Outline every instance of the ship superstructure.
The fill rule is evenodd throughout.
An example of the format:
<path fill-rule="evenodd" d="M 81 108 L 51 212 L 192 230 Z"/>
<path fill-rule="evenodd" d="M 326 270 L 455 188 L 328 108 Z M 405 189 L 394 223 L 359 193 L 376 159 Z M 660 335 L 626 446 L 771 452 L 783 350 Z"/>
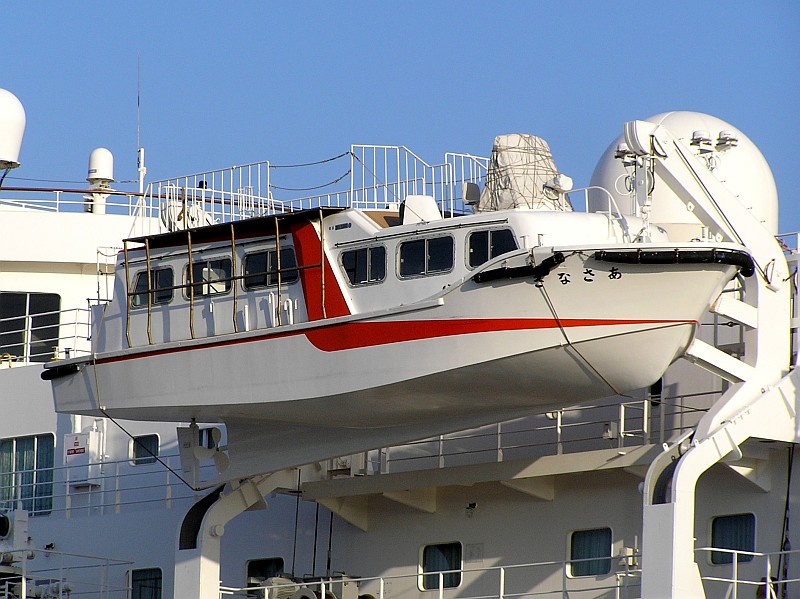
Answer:
<path fill-rule="evenodd" d="M 790 513 L 797 483 L 791 476 L 796 431 L 793 357 L 795 252 L 776 242 L 777 201 L 767 166 L 745 135 L 718 119 L 693 113 L 672 113 L 630 123 L 599 163 L 590 189 L 574 191 L 534 136 L 500 136 L 490 159 L 453 153 L 432 167 L 402 147 L 354 146 L 340 159 L 349 162 L 350 188 L 338 194 L 279 201 L 269 162 L 164 181 L 140 192 L 117 193 L 104 151 L 92 155 L 100 175 L 76 192 L 3 188 L 2 228 L 12 245 L 0 258 L 4 365 L 0 378 L 3 399 L 23 396 L 26 408 L 0 423 L 0 466 L 7 530 L 0 524 L 6 596 L 62 596 L 101 591 L 110 597 L 312 596 L 314 592 L 350 597 L 708 597 L 791 596 L 796 584 Z M 111 557 L 95 582 L 59 562 L 61 554 Z M 44 373 L 55 384 L 57 407 L 76 414 L 54 414 Z M 517 354 L 541 360 L 516 366 Z"/>

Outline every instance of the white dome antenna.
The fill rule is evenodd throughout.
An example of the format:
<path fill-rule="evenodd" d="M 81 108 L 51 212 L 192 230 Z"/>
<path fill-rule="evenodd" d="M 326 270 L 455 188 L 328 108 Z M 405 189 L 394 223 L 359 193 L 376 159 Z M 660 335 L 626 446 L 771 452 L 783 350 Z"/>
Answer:
<path fill-rule="evenodd" d="M 113 168 L 113 156 L 109 149 L 101 147 L 93 149 L 90 155 L 89 160 L 87 176 L 87 180 L 90 184 L 90 188 L 94 193 L 84 196 L 85 201 L 84 208 L 85 212 L 90 212 L 98 214 L 104 214 L 106 201 L 108 194 L 103 192 L 112 191 L 110 184 L 114 181 Z"/>
<path fill-rule="evenodd" d="M 26 117 L 24 109 L 18 98 L 8 90 L 0 89 L 0 169 L 9 170 L 20 166 L 18 159 L 26 122 Z"/>
<path fill-rule="evenodd" d="M 87 177 L 87 181 L 92 184 L 92 188 L 107 188 L 109 184 L 114 181 L 113 170 L 113 156 L 109 149 L 101 147 L 93 149 L 89 158 Z"/>

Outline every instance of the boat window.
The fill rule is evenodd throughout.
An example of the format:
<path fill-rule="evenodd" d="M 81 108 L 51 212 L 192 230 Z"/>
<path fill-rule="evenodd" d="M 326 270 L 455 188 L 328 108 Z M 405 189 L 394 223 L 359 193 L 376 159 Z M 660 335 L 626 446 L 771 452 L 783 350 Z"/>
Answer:
<path fill-rule="evenodd" d="M 267 579 L 279 576 L 284 573 L 284 562 L 283 558 L 277 557 L 249 560 L 246 566 L 246 579 L 248 587 L 257 587 L 266 585 Z M 259 597 L 262 595 L 255 593 L 252 597 Z"/>
<path fill-rule="evenodd" d="M 157 434 L 150 434 L 149 435 L 137 436 L 133 438 L 132 445 L 132 457 L 134 465 L 141 465 L 155 463 L 159 454 L 159 439 Z"/>
<path fill-rule="evenodd" d="M 195 296 L 203 296 L 214 295 L 228 292 L 231 288 L 231 260 L 228 258 L 213 259 L 198 261 L 192 263 L 193 286 Z M 188 295 L 188 266 L 185 275 L 187 286 L 187 297 Z"/>
<path fill-rule="evenodd" d="M 174 277 L 172 268 L 160 268 L 158 269 L 151 269 L 149 285 L 151 305 L 165 304 L 170 302 L 173 297 Z M 136 274 L 133 290 L 134 294 L 131 299 L 131 306 L 134 307 L 148 306 L 147 296 L 148 288 L 148 282 L 147 271 L 142 271 Z"/>
<path fill-rule="evenodd" d="M 471 268 L 477 267 L 491 259 L 518 248 L 516 242 L 512 229 L 502 229 L 474 231 L 469 235 L 468 244 L 468 263 Z"/>
<path fill-rule="evenodd" d="M 596 529 L 576 531 L 571 534 L 570 541 L 570 575 L 575 577 L 582 576 L 591 576 L 607 574 L 611 571 L 612 539 L 612 532 L 610 528 L 600 528 Z"/>
<path fill-rule="evenodd" d="M 404 242 L 400 246 L 399 254 L 400 264 L 399 269 L 401 277 L 411 277 L 437 274 L 451 270 L 454 264 L 454 241 L 450 235 Z"/>
<path fill-rule="evenodd" d="M 735 551 L 754 552 L 755 548 L 755 516 L 751 513 L 743 513 L 716 517 L 712 519 L 711 530 L 711 547 Z M 711 551 L 711 564 L 733 564 L 733 552 Z M 749 562 L 753 560 L 753 555 L 737 554 L 737 562 Z"/>
<path fill-rule="evenodd" d="M 49 514 L 52 509 L 53 491 L 54 439 L 52 432 L 38 435 L 0 439 L 0 512 L 15 509 L 17 501 L 21 501 L 22 509 L 27 510 L 32 516 Z"/>
<path fill-rule="evenodd" d="M 161 599 L 162 595 L 162 571 L 158 568 L 130 570 L 131 599 Z"/>
<path fill-rule="evenodd" d="M 341 256 L 341 263 L 351 285 L 364 285 L 379 282 L 385 280 L 386 268 L 386 250 L 384 246 L 373 246 L 375 247 L 364 248 L 343 252 Z"/>
<path fill-rule="evenodd" d="M 10 355 L 12 360 L 27 362 L 45 362 L 53 358 L 55 350 L 60 346 L 59 329 L 60 297 L 57 293 L 0 292 L 0 353 L 6 360 Z"/>
<path fill-rule="evenodd" d="M 278 250 L 268 250 L 253 253 L 246 255 L 244 261 L 244 288 L 249 289 L 278 285 Z M 282 248 L 280 252 L 280 263 L 281 284 L 296 282 L 299 278 L 295 253 L 292 248 Z"/>
<path fill-rule="evenodd" d="M 424 546 L 421 553 L 420 574 L 420 590 L 438 590 L 441 584 L 443 588 L 451 588 L 458 587 L 461 583 L 462 555 L 462 547 L 460 542 L 452 542 Z"/>

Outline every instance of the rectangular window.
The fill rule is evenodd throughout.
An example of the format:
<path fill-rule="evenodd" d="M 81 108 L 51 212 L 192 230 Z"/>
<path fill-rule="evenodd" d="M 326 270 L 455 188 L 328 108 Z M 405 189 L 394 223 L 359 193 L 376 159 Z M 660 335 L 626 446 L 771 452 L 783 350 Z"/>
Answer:
<path fill-rule="evenodd" d="M 150 568 L 146 569 L 132 570 L 130 574 L 131 578 L 131 599 L 161 599 L 162 595 L 162 571 L 158 568 Z"/>
<path fill-rule="evenodd" d="M 444 236 L 410 241 L 400 244 L 400 277 L 408 277 L 436 274 L 452 270 L 454 262 L 454 242 L 452 236 Z"/>
<path fill-rule="evenodd" d="M 462 556 L 462 545 L 456 542 L 424 546 L 422 551 L 420 571 L 422 572 L 420 590 L 432 590 L 439 589 L 441 583 L 444 588 L 454 588 L 459 586 L 461 582 Z"/>
<path fill-rule="evenodd" d="M 154 434 L 140 436 L 134 437 L 132 444 L 132 457 L 135 465 L 151 464 L 156 462 L 156 458 L 159 454 L 159 440 L 158 435 Z"/>
<path fill-rule="evenodd" d="M 713 518 L 711 529 L 711 545 L 716 548 L 751 552 L 755 552 L 755 516 L 751 513 L 746 513 L 717 517 Z M 711 564 L 732 564 L 734 554 L 728 552 L 711 552 Z M 753 556 L 740 554 L 736 557 L 738 562 L 749 562 L 753 560 Z"/>
<path fill-rule="evenodd" d="M 486 262 L 491 259 L 518 248 L 511 228 L 493 230 L 475 231 L 470 233 L 468 243 L 468 262 L 470 267 L 474 268 Z"/>
<path fill-rule="evenodd" d="M 384 246 L 376 246 L 375 247 L 365 248 L 343 252 L 341 259 L 342 265 L 351 285 L 362 285 L 379 282 L 385 279 L 386 267 L 386 251 Z"/>
<path fill-rule="evenodd" d="M 22 501 L 22 507 L 33 515 L 49 514 L 52 509 L 54 452 L 54 434 L 47 433 L 33 436 L 20 437 L 0 440 L 0 511 L 14 509 L 17 497 Z"/>
<path fill-rule="evenodd" d="M 59 327 L 60 295 L 47 293 L 7 292 L 0 292 L 0 354 L 11 354 L 15 360 L 38 362 L 45 362 L 52 359 L 55 350 L 59 344 Z"/>
<path fill-rule="evenodd" d="M 611 570 L 612 532 L 610 528 L 601 528 L 588 530 L 576 531 L 571 534 L 570 545 L 570 569 L 571 576 L 591 576 L 608 574 Z"/>
<path fill-rule="evenodd" d="M 227 293 L 231 288 L 232 283 L 231 278 L 232 268 L 230 258 L 221 258 L 192 262 L 192 278 L 194 293 L 194 297 L 205 296 Z M 189 279 L 187 266 L 186 276 L 187 290 L 188 297 L 188 289 Z"/>
<path fill-rule="evenodd" d="M 269 578 L 280 576 L 284 571 L 284 559 L 279 557 L 261 559 L 249 560 L 246 566 L 246 579 L 248 587 L 255 587 L 264 586 Z M 250 597 L 261 597 L 264 595 L 257 591 L 250 591 L 247 596 Z"/>
<path fill-rule="evenodd" d="M 278 250 L 268 250 L 249 254 L 244 258 L 244 289 L 252 289 L 278 285 Z M 295 253 L 292 248 L 285 248 L 280 250 L 280 264 L 281 284 L 289 284 L 297 281 L 299 277 Z"/>
<path fill-rule="evenodd" d="M 162 268 L 160 269 L 151 269 L 149 287 L 151 305 L 165 304 L 171 301 L 173 297 L 174 276 L 171 268 Z M 134 294 L 131 300 L 132 307 L 136 307 L 147 306 L 148 279 L 146 270 L 137 274 L 134 284 Z"/>

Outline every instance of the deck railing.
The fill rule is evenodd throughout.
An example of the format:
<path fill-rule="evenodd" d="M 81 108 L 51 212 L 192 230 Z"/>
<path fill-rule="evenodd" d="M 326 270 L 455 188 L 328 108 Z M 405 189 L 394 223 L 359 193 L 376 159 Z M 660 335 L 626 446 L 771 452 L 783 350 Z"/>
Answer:
<path fill-rule="evenodd" d="M 623 557 L 617 557 L 548 561 L 496 566 L 434 571 L 416 574 L 356 578 L 342 577 L 324 577 L 310 581 L 238 588 L 220 586 L 220 598 L 231 597 L 288 597 L 303 587 L 319 597 L 331 596 L 342 599 L 347 593 L 342 590 L 345 585 L 357 587 L 352 596 L 386 599 L 390 597 L 430 597 L 434 599 L 564 599 L 568 597 L 574 599 L 599 597 L 619 599 L 632 599 L 640 595 L 640 572 L 637 566 L 639 555 L 631 552 Z M 607 561 L 609 565 L 608 574 L 574 577 L 570 574 L 573 563 Z M 450 586 L 454 580 L 460 581 L 456 586 Z"/>
<path fill-rule="evenodd" d="M 608 564 L 608 573 L 585 577 L 571 575 L 573 565 L 582 562 L 599 562 L 599 558 L 553 561 L 440 571 L 425 573 L 368 578 L 324 577 L 309 581 L 257 586 L 242 588 L 220 587 L 220 597 L 286 597 L 304 587 L 319 597 L 332 596 L 341 598 L 347 594 L 341 591 L 346 585 L 358 588 L 351 596 L 371 596 L 380 599 L 390 596 L 416 597 L 429 596 L 438 599 L 516 599 L 529 598 L 576 599 L 594 597 L 621 599 L 639 597 L 641 592 L 641 554 L 637 551 L 623 549 L 619 555 L 600 558 Z M 788 576 L 779 571 L 779 565 L 798 558 L 799 550 L 763 553 L 704 547 L 696 549 L 698 562 L 708 564 L 712 553 L 730 556 L 730 565 L 711 565 L 701 568 L 705 572 L 716 572 L 701 576 L 707 599 L 738 599 L 795 597 L 800 589 L 800 578 Z M 455 580 L 460 584 L 448 587 Z"/>
<path fill-rule="evenodd" d="M 62 358 L 89 354 L 90 319 L 90 310 L 86 308 L 73 308 L 60 311 L 30 313 L 25 315 L 0 318 L 0 369 L 33 362 L 46 362 L 54 358 Z"/>
<path fill-rule="evenodd" d="M 49 550 L 3 550 L 3 557 L 15 565 L 18 570 L 17 574 L 5 571 L 0 582 L 0 597 L 43 597 L 56 598 L 97 597 L 101 599 L 125 599 L 130 596 L 130 589 L 127 585 L 111 582 L 125 580 L 125 572 L 132 566 L 133 562 L 102 557 Z"/>

